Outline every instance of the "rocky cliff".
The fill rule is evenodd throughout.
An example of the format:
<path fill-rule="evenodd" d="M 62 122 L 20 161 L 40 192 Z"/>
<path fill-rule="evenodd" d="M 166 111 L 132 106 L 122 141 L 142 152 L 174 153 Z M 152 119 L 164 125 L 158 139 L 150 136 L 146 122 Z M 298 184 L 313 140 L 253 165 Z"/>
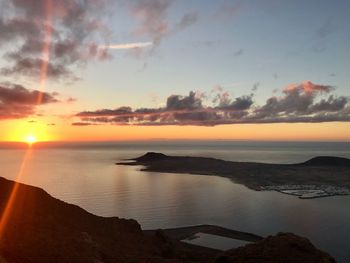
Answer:
<path fill-rule="evenodd" d="M 185 244 L 176 239 L 166 235 L 166 231 L 143 232 L 139 224 L 134 220 L 121 219 L 116 217 L 106 218 L 93 215 L 75 205 L 69 204 L 52 197 L 42 189 L 22 184 L 15 183 L 0 177 L 0 262 L 17 263 L 55 263 L 61 262 L 84 263 L 135 262 L 225 262 L 334 262 L 330 256 L 314 248 L 310 242 L 305 239 L 292 235 L 279 235 L 265 239 L 257 243 L 233 250 L 223 254 L 216 250 Z M 275 258 L 275 261 L 268 261 Z"/>

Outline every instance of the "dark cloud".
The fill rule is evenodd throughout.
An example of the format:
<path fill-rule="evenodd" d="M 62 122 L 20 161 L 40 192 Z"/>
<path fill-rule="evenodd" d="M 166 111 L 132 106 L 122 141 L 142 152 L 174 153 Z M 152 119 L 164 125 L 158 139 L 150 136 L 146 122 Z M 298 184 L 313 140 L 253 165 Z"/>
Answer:
<path fill-rule="evenodd" d="M 18 17 L 9 19 L 5 19 L 2 17 L 0 17 L 0 46 L 1 46 L 6 43 L 23 38 L 24 37 L 39 36 L 40 34 L 40 28 L 38 28 L 36 23 L 32 20 L 26 20 L 28 19 Z"/>
<path fill-rule="evenodd" d="M 311 109 L 312 112 L 322 111 L 335 112 L 343 110 L 348 102 L 348 98 L 347 98 L 343 96 L 337 98 L 332 95 L 327 98 L 329 99 L 323 99 L 319 102 L 313 105 Z"/>
<path fill-rule="evenodd" d="M 14 64 L 10 67 L 2 68 L 0 72 L 2 75 L 7 76 L 16 74 L 20 74 L 22 76 L 40 76 L 42 71 L 42 67 L 47 67 L 46 72 L 46 76 L 50 78 L 59 78 L 64 77 L 72 80 L 76 78 L 74 75 L 65 65 L 52 63 L 39 58 L 22 57 L 15 60 Z"/>
<path fill-rule="evenodd" d="M 228 105 L 224 107 L 218 107 L 221 108 L 228 109 L 236 111 L 240 111 L 247 110 L 253 105 L 252 95 L 245 95 L 241 97 L 239 97 L 237 98 Z"/>
<path fill-rule="evenodd" d="M 47 64 L 47 77 L 53 79 L 76 80 L 73 71 L 75 67 L 83 65 L 92 59 L 105 59 L 108 55 L 108 49 L 98 49 L 98 43 L 105 40 L 108 31 L 101 21 L 102 14 L 104 14 L 105 6 L 108 0 L 55 0 L 51 1 L 41 0 L 10 0 L 6 6 L 7 10 L 5 16 L 0 17 L 0 45 L 9 64 L 2 68 L 1 72 L 5 75 L 24 75 L 38 78 Z"/>
<path fill-rule="evenodd" d="M 212 101 L 214 105 L 215 104 L 218 103 L 218 106 L 221 107 L 225 107 L 231 104 L 231 98 L 229 92 L 225 91 L 224 90 L 221 86 L 217 86 L 213 88 L 212 93 L 216 94 L 214 97 Z"/>
<path fill-rule="evenodd" d="M 58 102 L 58 100 L 54 97 L 58 95 L 55 93 L 51 93 L 41 92 L 37 90 L 29 90 L 20 85 L 10 85 L 10 87 L 6 87 L 0 86 L 0 100 L 2 104 L 15 104 L 34 105 L 38 103 L 38 97 L 40 97 L 41 98 L 39 102 L 41 104 L 45 104 L 49 103 Z"/>
<path fill-rule="evenodd" d="M 92 123 L 82 122 L 75 122 L 71 124 L 73 125 L 71 126 L 87 126 L 94 125 Z"/>
<path fill-rule="evenodd" d="M 222 87 L 218 86 L 217 86 L 213 88 L 212 92 L 215 92 L 214 98 L 212 100 L 213 104 L 214 104 L 218 105 L 214 108 L 218 109 L 233 110 L 233 111 L 246 110 L 250 108 L 253 104 L 253 94 L 249 95 L 245 95 L 240 97 L 234 98 L 236 99 L 232 100 L 229 92 L 225 91 Z"/>
<path fill-rule="evenodd" d="M 253 92 L 257 91 L 260 85 L 260 82 L 255 82 L 253 85 L 252 90 Z"/>
<path fill-rule="evenodd" d="M 166 108 L 168 110 L 189 110 L 198 109 L 202 108 L 202 104 L 201 99 L 197 97 L 195 92 L 191 91 L 189 95 L 184 97 L 177 95 L 172 95 L 167 99 Z"/>
<path fill-rule="evenodd" d="M 37 90 L 29 90 L 20 85 L 9 85 L 5 86 L 0 84 L 0 119 L 11 119 L 24 118 L 29 116 L 35 114 L 36 106 L 50 103 L 54 103 L 59 102 L 56 98 L 57 94 L 53 93 L 42 92 Z"/>
<path fill-rule="evenodd" d="M 298 84 L 292 84 L 287 86 L 279 97 L 275 96 L 268 98 L 266 102 L 261 106 L 254 104 L 254 94 L 245 95 L 231 99 L 230 95 L 219 86 L 213 89 L 212 94 L 213 97 L 211 106 L 204 105 L 204 101 L 205 95 L 191 91 L 188 96 L 170 95 L 166 102 L 166 106 L 159 108 L 142 108 L 134 110 L 129 107 L 122 107 L 115 109 L 106 109 L 94 111 L 88 111 L 80 112 L 75 116 L 79 118 L 82 125 L 90 125 L 94 123 L 109 123 L 117 125 L 188 125 L 211 126 L 224 124 L 255 123 L 304 122 L 350 121 L 350 111 L 349 98 L 342 96 L 338 97 L 332 94 L 334 87 L 327 85 L 315 84 L 309 81 Z M 323 99 L 322 96 L 329 96 Z"/>
<path fill-rule="evenodd" d="M 78 116 L 91 116 L 89 115 L 98 116 L 108 116 L 119 115 L 123 115 L 132 113 L 132 111 L 131 107 L 121 107 L 113 110 L 109 109 L 103 109 L 95 111 L 87 111 L 79 113 Z"/>

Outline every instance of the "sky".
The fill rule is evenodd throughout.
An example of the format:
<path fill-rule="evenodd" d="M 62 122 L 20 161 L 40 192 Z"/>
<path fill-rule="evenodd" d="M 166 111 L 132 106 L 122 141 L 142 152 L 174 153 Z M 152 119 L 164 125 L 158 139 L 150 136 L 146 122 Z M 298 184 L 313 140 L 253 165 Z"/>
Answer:
<path fill-rule="evenodd" d="M 166 139 L 201 139 L 350 141 L 350 15 L 350 2 L 346 0 L 245 0 L 194 1 L 173 0 L 0 0 L 0 141 L 26 141 L 28 137 L 35 137 L 39 141 L 100 141 Z"/>

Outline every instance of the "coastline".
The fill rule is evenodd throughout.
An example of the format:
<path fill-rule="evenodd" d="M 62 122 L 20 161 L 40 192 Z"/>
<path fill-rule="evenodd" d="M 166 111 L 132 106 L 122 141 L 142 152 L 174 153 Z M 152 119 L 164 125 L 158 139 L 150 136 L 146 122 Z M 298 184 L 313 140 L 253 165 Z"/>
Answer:
<path fill-rule="evenodd" d="M 165 229 L 161 229 L 166 235 L 176 240 L 180 241 L 185 239 L 189 239 L 199 232 L 234 239 L 243 241 L 256 242 L 260 241 L 264 238 L 258 235 L 246 232 L 243 232 L 222 227 L 214 225 L 195 225 L 193 226 L 188 226 L 172 228 Z M 149 234 L 153 233 L 158 230 L 144 230 L 144 233 Z"/>
<path fill-rule="evenodd" d="M 164 173 L 183 173 L 199 175 L 213 175 L 228 178 L 237 184 L 242 184 L 251 189 L 257 191 L 269 191 L 273 190 L 285 194 L 296 196 L 302 199 L 322 198 L 332 196 L 339 196 L 350 195 L 350 159 L 335 157 L 316 157 L 302 163 L 292 164 L 279 164 L 227 161 L 213 158 L 184 156 L 169 156 L 161 153 L 149 152 L 142 156 L 116 163 L 116 165 L 142 166 L 141 171 L 146 171 Z"/>
<path fill-rule="evenodd" d="M 276 186 L 263 186 L 257 191 L 275 191 L 284 194 L 295 196 L 301 199 L 314 199 L 327 197 L 338 196 L 346 196 L 350 195 L 350 189 L 342 187 L 337 187 L 326 185 L 278 185 Z"/>

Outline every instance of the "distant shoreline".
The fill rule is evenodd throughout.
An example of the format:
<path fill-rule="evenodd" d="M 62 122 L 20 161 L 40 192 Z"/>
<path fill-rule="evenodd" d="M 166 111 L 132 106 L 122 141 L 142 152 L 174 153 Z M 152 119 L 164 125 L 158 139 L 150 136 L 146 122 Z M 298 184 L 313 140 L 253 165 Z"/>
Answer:
<path fill-rule="evenodd" d="M 296 146 L 298 147 L 318 144 L 322 146 L 335 145 L 345 147 L 350 146 L 350 141 L 342 140 L 329 141 L 297 140 L 244 140 L 222 139 L 205 139 L 201 140 L 195 139 L 156 139 L 139 140 L 135 140 L 93 141 L 41 141 L 34 144 L 32 148 L 36 149 L 67 148 L 75 148 L 104 147 L 111 148 L 120 146 L 137 145 L 141 146 L 158 145 L 181 145 L 185 147 L 192 144 L 193 146 L 206 144 L 213 145 L 240 145 L 242 146 L 251 144 L 258 145 L 264 145 L 268 146 L 275 145 Z M 0 149 L 24 149 L 28 148 L 28 143 L 21 141 L 0 141 Z"/>
<path fill-rule="evenodd" d="M 160 153 L 149 152 L 140 157 L 116 163 L 118 165 L 141 165 L 145 167 L 140 170 L 144 171 L 174 173 L 184 173 L 200 175 L 213 175 L 225 177 L 230 179 L 236 183 L 242 184 L 253 190 L 260 191 L 277 191 L 281 193 L 296 196 L 302 199 L 309 199 L 333 196 L 339 196 L 350 195 L 350 159 L 338 157 L 326 156 L 321 156 L 313 158 L 305 162 L 296 164 L 278 164 L 243 162 L 231 162 L 213 158 L 182 156 L 170 156 Z"/>

